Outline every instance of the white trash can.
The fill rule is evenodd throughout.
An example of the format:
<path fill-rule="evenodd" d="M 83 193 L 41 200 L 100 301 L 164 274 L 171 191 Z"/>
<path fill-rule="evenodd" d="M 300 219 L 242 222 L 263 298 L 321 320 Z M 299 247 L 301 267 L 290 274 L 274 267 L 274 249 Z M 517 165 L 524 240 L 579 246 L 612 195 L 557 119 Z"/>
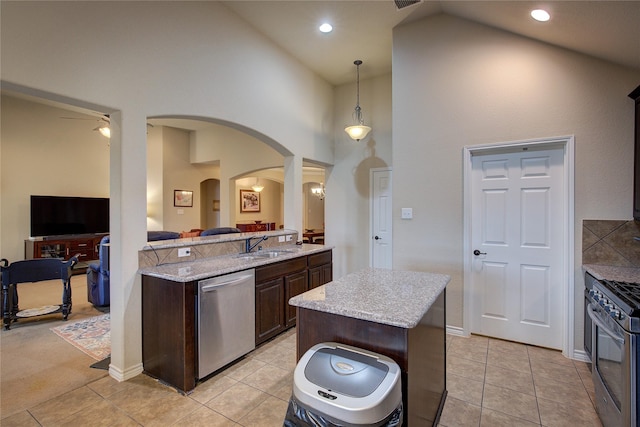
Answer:
<path fill-rule="evenodd" d="M 291 398 L 284 423 L 285 427 L 315 426 L 328 427 L 341 426 L 345 427 L 368 426 L 401 426 L 403 418 L 401 372 L 399 367 L 391 358 L 365 350 L 332 342 L 327 342 L 316 345 L 307 351 L 297 364 L 294 373 L 293 394 Z"/>

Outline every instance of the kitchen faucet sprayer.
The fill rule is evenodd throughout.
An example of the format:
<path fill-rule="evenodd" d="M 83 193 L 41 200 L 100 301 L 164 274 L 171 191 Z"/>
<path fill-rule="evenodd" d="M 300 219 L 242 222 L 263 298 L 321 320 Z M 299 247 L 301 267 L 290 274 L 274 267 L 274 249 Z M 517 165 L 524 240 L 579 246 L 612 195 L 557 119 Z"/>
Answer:
<path fill-rule="evenodd" d="M 267 240 L 269 236 L 262 236 L 258 241 L 253 244 L 251 244 L 251 242 L 252 238 L 247 238 L 245 242 L 245 252 L 248 253 L 252 251 L 255 247 L 263 241 Z"/>

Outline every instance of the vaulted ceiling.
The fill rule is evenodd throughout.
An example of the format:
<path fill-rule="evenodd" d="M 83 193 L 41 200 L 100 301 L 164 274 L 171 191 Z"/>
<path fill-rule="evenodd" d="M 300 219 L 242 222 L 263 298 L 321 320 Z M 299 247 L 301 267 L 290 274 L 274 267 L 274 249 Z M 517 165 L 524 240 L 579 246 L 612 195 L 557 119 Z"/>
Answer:
<path fill-rule="evenodd" d="M 441 13 L 445 13 L 583 53 L 640 70 L 640 1 L 559 1 L 555 0 L 529 1 L 425 1 L 398 10 L 393 0 L 322 0 L 275 1 L 271 0 L 233 0 L 222 2 L 273 41 L 334 86 L 355 81 L 354 59 L 364 60 L 360 70 L 362 79 L 391 72 L 392 29 L 397 25 Z M 545 23 L 534 21 L 529 14 L 534 8 L 545 8 L 551 15 L 551 20 Z M 324 21 L 330 22 L 334 28 L 330 34 L 322 34 L 317 27 Z"/>

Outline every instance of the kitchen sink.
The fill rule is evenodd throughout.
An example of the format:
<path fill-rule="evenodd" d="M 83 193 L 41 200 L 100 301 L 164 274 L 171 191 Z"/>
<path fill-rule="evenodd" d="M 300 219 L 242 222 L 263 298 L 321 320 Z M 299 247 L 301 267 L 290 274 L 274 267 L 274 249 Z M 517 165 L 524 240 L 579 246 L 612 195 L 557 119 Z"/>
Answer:
<path fill-rule="evenodd" d="M 295 253 L 295 250 L 265 250 L 264 251 L 260 251 L 238 254 L 237 259 L 252 260 L 263 258 L 275 258 L 282 255 L 286 254 Z"/>
<path fill-rule="evenodd" d="M 247 260 L 255 260 L 253 259 L 257 258 L 251 255 L 240 254 L 235 257 L 236 259 Z"/>

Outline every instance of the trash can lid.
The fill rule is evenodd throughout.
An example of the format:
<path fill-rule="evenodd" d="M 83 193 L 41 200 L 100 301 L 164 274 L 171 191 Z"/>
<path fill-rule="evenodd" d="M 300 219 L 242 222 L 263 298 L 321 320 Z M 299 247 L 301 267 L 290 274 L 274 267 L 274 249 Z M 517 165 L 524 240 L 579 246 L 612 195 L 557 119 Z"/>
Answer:
<path fill-rule="evenodd" d="M 389 372 L 389 367 L 375 358 L 338 347 L 333 348 L 321 348 L 314 353 L 308 362 L 304 370 L 304 374 L 308 381 L 326 389 L 334 391 L 349 396 L 359 398 L 365 397 L 371 394 L 378 388 Z"/>

